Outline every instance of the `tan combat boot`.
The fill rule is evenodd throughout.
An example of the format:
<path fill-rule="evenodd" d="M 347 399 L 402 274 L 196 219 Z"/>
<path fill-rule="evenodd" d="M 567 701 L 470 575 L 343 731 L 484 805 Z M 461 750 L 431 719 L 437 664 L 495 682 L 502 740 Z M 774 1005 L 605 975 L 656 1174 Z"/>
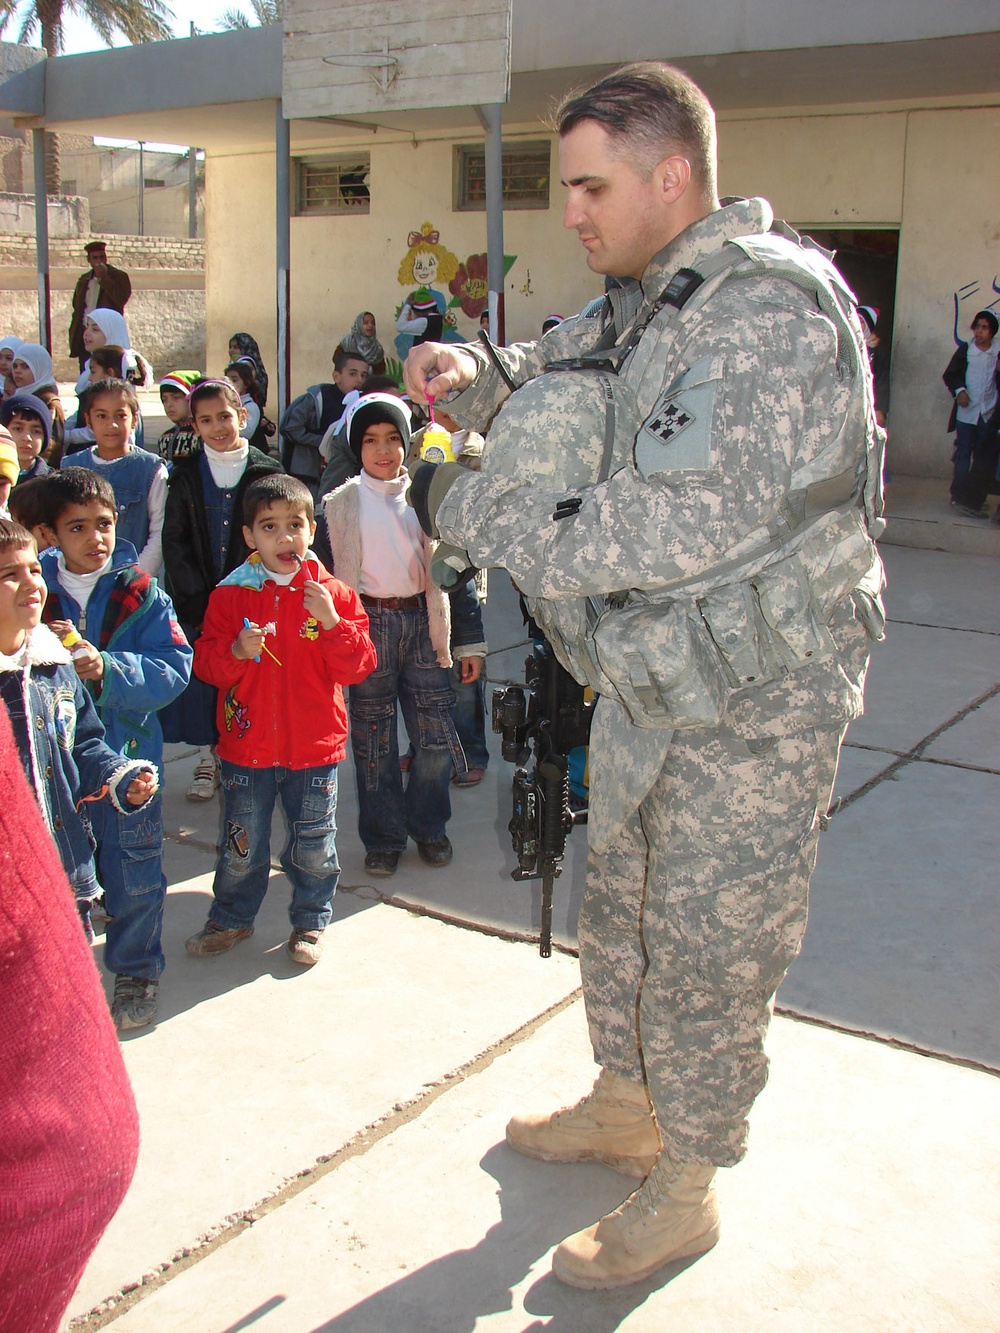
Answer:
<path fill-rule="evenodd" d="M 698 1165 L 679 1166 L 663 1152 L 648 1179 L 618 1208 L 592 1226 L 566 1239 L 555 1250 L 552 1267 L 554 1275 L 568 1285 L 589 1290 L 616 1288 L 642 1280 L 666 1264 L 699 1255 L 716 1245 L 720 1233 L 715 1193 L 708 1188 L 716 1169 Z"/>
<path fill-rule="evenodd" d="M 526 1115 L 513 1117 L 506 1128 L 507 1143 L 522 1154 L 544 1161 L 566 1163 L 585 1161 L 600 1161 L 629 1176 L 642 1179 L 652 1170 L 660 1150 L 660 1140 L 645 1086 L 603 1069 L 590 1093 L 575 1105 L 547 1115 Z"/>

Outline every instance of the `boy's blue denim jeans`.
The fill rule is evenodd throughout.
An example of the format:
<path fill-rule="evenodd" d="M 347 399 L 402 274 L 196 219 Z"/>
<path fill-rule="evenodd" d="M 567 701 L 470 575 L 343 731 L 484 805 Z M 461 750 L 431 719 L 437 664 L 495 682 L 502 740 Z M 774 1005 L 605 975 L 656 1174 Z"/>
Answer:
<path fill-rule="evenodd" d="M 324 930 L 332 918 L 332 900 L 339 878 L 340 868 L 336 848 L 337 764 L 294 770 L 282 767 L 249 768 L 221 760 L 223 810 L 222 842 L 213 885 L 214 900 L 208 918 L 221 927 L 232 929 L 252 926 L 265 896 L 270 872 L 270 842 L 272 814 L 279 795 L 290 834 L 279 861 L 293 887 L 288 915 L 293 929 Z"/>
<path fill-rule="evenodd" d="M 142 809 L 130 815 L 122 815 L 106 800 L 90 804 L 88 813 L 98 846 L 97 865 L 109 919 L 106 929 L 104 964 L 113 974 L 154 980 L 160 976 L 164 967 L 161 936 L 166 884 L 162 869 L 162 798 L 158 795 Z"/>
<path fill-rule="evenodd" d="M 475 682 L 461 683 L 457 661 L 452 672 L 452 684 L 457 698 L 453 716 L 460 741 L 464 751 L 467 768 L 456 770 L 461 773 L 474 768 L 487 769 L 489 762 L 489 754 L 486 739 L 485 679 L 483 674 Z M 460 649 L 452 649 L 453 653 L 460 653 Z"/>
<path fill-rule="evenodd" d="M 422 607 L 395 610 L 368 606 L 370 636 L 376 649 L 378 665 L 365 681 L 350 686 L 349 709 L 359 802 L 359 835 L 367 851 L 403 851 L 409 836 L 421 844 L 442 840 L 451 812 L 449 788 L 453 767 L 464 771 L 465 763 L 452 716 L 455 699 L 447 670 L 439 666 L 430 639 L 426 609 Z M 415 751 L 405 788 L 400 770 L 397 728 L 397 698 Z"/>

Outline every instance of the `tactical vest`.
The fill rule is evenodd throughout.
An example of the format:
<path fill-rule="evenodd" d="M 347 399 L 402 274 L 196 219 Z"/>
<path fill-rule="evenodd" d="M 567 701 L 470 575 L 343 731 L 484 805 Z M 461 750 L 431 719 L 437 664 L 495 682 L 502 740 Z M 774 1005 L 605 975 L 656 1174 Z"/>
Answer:
<path fill-rule="evenodd" d="M 735 691 L 762 686 L 829 658 L 838 650 L 827 624 L 835 607 L 850 595 L 871 638 L 883 637 L 882 572 L 874 541 L 884 530 L 882 484 L 884 433 L 875 423 L 871 379 L 853 296 L 827 252 L 778 222 L 770 233 L 728 241 L 695 269 L 680 269 L 648 312 L 616 339 L 611 329 L 586 356 L 553 365 L 507 400 L 490 429 L 482 472 L 515 476 L 554 491 L 597 485 L 623 466 L 637 466 L 636 440 L 654 404 L 640 401 L 637 390 L 651 361 L 684 346 L 687 326 L 728 284 L 762 276 L 782 278 L 809 293 L 837 330 L 837 373 L 853 387 L 841 428 L 816 457 L 793 469 L 789 490 L 771 524 L 746 536 L 725 560 L 696 579 L 653 592 L 625 589 L 610 596 L 526 600 L 562 663 L 581 682 L 621 700 L 638 726 L 663 728 L 716 727 Z M 562 441 L 536 429 L 551 395 L 552 374 L 559 374 L 558 402 L 572 429 Z"/>

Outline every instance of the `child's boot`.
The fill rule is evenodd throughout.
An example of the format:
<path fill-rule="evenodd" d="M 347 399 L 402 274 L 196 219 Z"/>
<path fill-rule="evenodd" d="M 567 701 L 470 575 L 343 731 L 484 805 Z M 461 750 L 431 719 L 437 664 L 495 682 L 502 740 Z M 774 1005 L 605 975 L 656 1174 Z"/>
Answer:
<path fill-rule="evenodd" d="M 117 1030 L 127 1030 L 143 1027 L 152 1023 L 156 1016 L 158 1000 L 158 980 L 119 975 L 115 979 L 114 994 L 111 1006 L 111 1015 Z"/>
<path fill-rule="evenodd" d="M 241 941 L 253 935 L 255 927 L 227 928 L 219 925 L 212 920 L 208 920 L 202 930 L 187 940 L 185 946 L 187 953 L 192 956 L 211 956 L 228 951 Z"/>
<path fill-rule="evenodd" d="M 304 966 L 312 966 L 320 960 L 323 948 L 322 931 L 318 930 L 294 928 L 287 943 L 287 952 L 293 961 Z"/>

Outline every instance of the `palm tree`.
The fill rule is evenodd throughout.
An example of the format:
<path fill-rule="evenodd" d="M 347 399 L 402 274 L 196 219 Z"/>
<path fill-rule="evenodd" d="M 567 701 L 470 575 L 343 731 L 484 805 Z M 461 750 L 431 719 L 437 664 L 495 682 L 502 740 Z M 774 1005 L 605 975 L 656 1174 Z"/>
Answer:
<path fill-rule="evenodd" d="M 40 31 L 42 46 L 49 56 L 58 55 L 63 48 L 63 16 L 65 12 L 83 14 L 105 44 L 111 46 L 119 34 L 131 43 L 168 39 L 174 35 L 170 23 L 174 16 L 163 0 L 26 0 L 21 6 L 22 18 L 17 40 L 25 44 Z M 49 194 L 60 194 L 60 170 L 58 136 L 47 132 L 45 136 L 46 152 L 46 189 Z M 18 0 L 0 0 L 0 36 L 19 9 Z"/>
<path fill-rule="evenodd" d="M 283 0 L 250 0 L 250 5 L 253 12 L 253 19 L 240 9 L 232 7 L 222 12 L 221 21 L 224 30 L 244 29 L 256 26 L 265 26 L 281 23 L 283 19 Z"/>

